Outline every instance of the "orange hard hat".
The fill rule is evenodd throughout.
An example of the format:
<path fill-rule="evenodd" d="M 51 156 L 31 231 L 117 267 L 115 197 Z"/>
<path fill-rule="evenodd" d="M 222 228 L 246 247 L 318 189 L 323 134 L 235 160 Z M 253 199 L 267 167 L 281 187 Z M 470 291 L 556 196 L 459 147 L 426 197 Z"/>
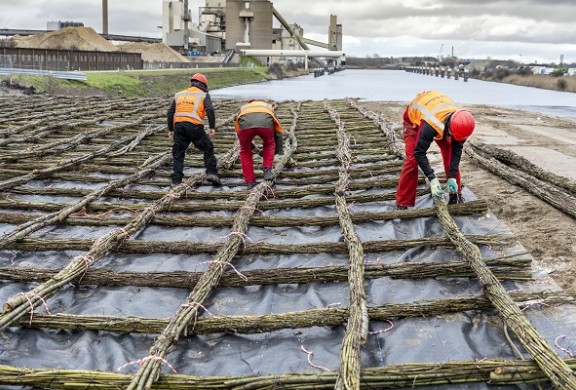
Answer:
<path fill-rule="evenodd" d="M 196 73 L 191 77 L 191 81 L 195 81 L 194 80 L 198 81 L 202 83 L 207 87 L 208 85 L 208 81 L 206 77 L 202 74 L 200 73 Z"/>
<path fill-rule="evenodd" d="M 450 121 L 450 131 L 455 141 L 461 142 L 465 141 L 472 133 L 475 127 L 475 120 L 471 113 L 465 110 L 459 110 L 452 114 Z"/>

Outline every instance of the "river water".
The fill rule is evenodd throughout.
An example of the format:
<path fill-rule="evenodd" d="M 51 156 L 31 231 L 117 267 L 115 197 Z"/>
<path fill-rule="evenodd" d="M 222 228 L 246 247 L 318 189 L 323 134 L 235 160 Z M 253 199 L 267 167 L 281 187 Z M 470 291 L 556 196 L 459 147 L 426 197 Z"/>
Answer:
<path fill-rule="evenodd" d="M 461 105 L 478 104 L 515 108 L 552 115 L 576 118 L 576 93 L 561 92 L 472 79 L 464 82 L 462 78 L 458 80 L 391 70 L 345 70 L 336 73 L 315 78 L 312 74 L 299 77 L 219 89 L 209 92 L 214 99 L 223 98 L 246 99 L 272 99 L 277 101 L 294 100 L 310 100 L 337 99 L 352 97 L 367 101 L 399 101 L 408 102 L 420 91 L 434 89 L 445 93 Z"/>

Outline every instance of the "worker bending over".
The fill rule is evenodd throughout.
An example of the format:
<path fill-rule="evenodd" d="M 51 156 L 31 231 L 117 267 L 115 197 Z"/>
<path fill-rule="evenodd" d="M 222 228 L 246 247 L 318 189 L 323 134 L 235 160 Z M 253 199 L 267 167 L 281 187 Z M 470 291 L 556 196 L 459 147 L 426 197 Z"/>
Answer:
<path fill-rule="evenodd" d="M 274 156 L 277 149 L 282 150 L 282 140 L 281 136 L 283 131 L 282 127 L 275 115 L 273 105 L 264 101 L 256 100 L 250 100 L 247 104 L 243 105 L 236 117 L 235 128 L 240 144 L 240 157 L 243 176 L 248 188 L 253 188 L 256 184 L 256 179 L 254 171 L 253 152 L 253 139 L 257 136 L 261 138 L 263 145 L 262 155 L 263 159 L 262 165 L 264 174 L 263 176 L 264 180 L 271 181 L 275 181 L 275 175 L 273 169 Z M 274 137 L 277 132 L 280 137 Z M 278 140 L 278 146 L 276 140 Z"/>
<path fill-rule="evenodd" d="M 474 117 L 467 111 L 462 109 L 453 102 L 451 98 L 437 91 L 427 91 L 419 94 L 409 103 L 403 115 L 403 134 L 406 156 L 399 181 L 396 196 L 396 204 L 399 209 L 415 206 L 416 192 L 418 181 L 418 166 L 430 182 L 431 191 L 433 196 L 438 199 L 443 199 L 444 192 L 434 171 L 431 167 L 427 156 L 427 152 L 432 142 L 436 142 L 441 151 L 445 173 L 448 180 L 446 189 L 449 193 L 449 204 L 462 203 L 461 190 L 461 176 L 459 168 L 464 142 L 472 133 L 475 127 Z"/>

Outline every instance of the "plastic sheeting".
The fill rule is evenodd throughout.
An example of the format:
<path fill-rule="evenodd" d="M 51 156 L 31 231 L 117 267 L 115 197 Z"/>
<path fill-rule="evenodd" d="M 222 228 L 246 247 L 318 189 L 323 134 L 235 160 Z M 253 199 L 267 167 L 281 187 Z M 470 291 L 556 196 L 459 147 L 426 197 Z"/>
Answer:
<path fill-rule="evenodd" d="M 314 372 L 321 369 L 311 365 L 301 347 L 313 353 L 311 360 L 315 366 L 338 370 L 340 349 L 345 330 L 344 326 L 284 330 L 254 334 L 215 334 L 184 337 L 166 358 L 174 370 L 181 374 L 231 376 Z M 502 321 L 496 313 L 473 312 L 395 320 L 391 323 L 371 320 L 369 340 L 361 352 L 362 367 L 381 367 L 392 364 L 415 363 L 440 363 L 455 360 L 473 360 L 487 358 L 517 358 L 504 335 Z M 130 373 L 138 369 L 137 361 L 147 355 L 157 335 L 43 330 L 11 327 L 4 332 L 0 341 L 0 363 L 17 367 L 97 370 Z M 280 313 L 327 307 L 346 307 L 349 303 L 348 282 L 329 283 L 287 284 L 216 289 L 205 303 L 206 310 L 202 315 L 239 315 Z M 185 300 L 191 290 L 183 288 L 107 287 L 70 285 L 45 303 L 51 313 L 170 318 Z M 364 282 L 369 304 L 401 303 L 482 294 L 482 288 L 474 278 L 447 278 L 412 280 L 383 277 Z M 141 255 L 114 253 L 95 264 L 95 268 L 103 267 L 121 271 L 149 272 L 156 271 L 203 271 L 211 258 L 209 254 L 191 256 L 166 254 Z M 355 225 L 360 240 L 394 240 L 440 236 L 444 234 L 436 218 L 420 218 L 407 220 L 377 221 Z M 347 256 L 334 254 L 244 255 L 240 253 L 233 263 L 239 272 L 256 269 L 273 269 L 281 267 L 317 267 L 348 264 Z M 341 236 L 339 226 L 328 227 L 272 228 L 250 227 L 247 234 L 251 242 L 291 243 L 338 242 Z M 559 335 L 576 335 L 576 311 L 573 305 L 566 305 L 526 311 L 526 316 L 552 346 Z M 137 240 L 181 241 L 222 243 L 230 230 L 198 227 L 192 229 L 151 225 L 138 235 Z M 452 248 L 411 248 L 406 250 L 366 254 L 365 261 L 387 264 L 406 262 L 440 262 L 459 259 L 458 253 Z M 59 252 L 50 251 L 31 253 L 0 251 L 0 267 L 32 267 L 60 269 L 79 253 L 73 251 Z M 489 212 L 482 215 L 454 218 L 465 234 L 487 234 L 508 233 L 506 227 Z M 111 227 L 55 227 L 37 234 L 43 237 L 71 237 L 96 238 L 109 231 Z M 557 290 L 557 286 L 541 274 L 537 283 L 503 283 L 509 291 Z M 336 215 L 333 207 L 263 211 L 263 215 Z M 485 259 L 525 252 L 520 245 L 505 247 L 480 247 Z M 34 286 L 0 281 L 0 300 L 5 301 L 12 295 L 25 291 Z M 393 203 L 352 204 L 351 212 L 392 210 Z M 493 388 L 489 385 L 475 383 L 428 388 L 474 389 Z M 432 207 L 430 197 L 420 197 L 416 207 Z M 15 226 L 0 225 L 0 232 L 11 231 Z M 576 339 L 570 336 L 564 342 L 574 347 Z M 466 199 L 475 199 L 468 189 L 464 194 Z M 536 388 L 525 385 L 500 388 Z M 171 372 L 165 364 L 163 372 Z"/>
<path fill-rule="evenodd" d="M 294 373 L 318 373 L 324 369 L 338 370 L 345 325 L 315 327 L 248 334 L 215 334 L 182 336 L 168 354 L 162 371 L 201 376 L 237 376 Z M 468 311 L 449 314 L 369 322 L 370 335 L 360 354 L 362 367 L 379 367 L 407 363 L 440 363 L 457 360 L 471 361 L 488 358 L 517 358 L 503 331 L 502 321 L 495 312 Z M 73 331 L 27 328 L 25 315 L 22 326 L 11 326 L 0 333 L 0 364 L 23 368 L 111 371 L 132 374 L 138 370 L 140 360 L 147 356 L 158 335 L 101 331 Z M 126 317 L 133 316 L 170 319 L 187 299 L 192 287 L 160 288 L 130 286 L 116 287 L 68 284 L 35 310 L 42 312 Z M 347 282 L 325 283 L 261 285 L 215 289 L 203 304 L 200 316 L 287 313 L 316 308 L 349 306 L 349 286 Z M 429 278 L 416 280 L 383 277 L 364 281 L 369 305 L 412 303 L 427 300 L 480 295 L 483 289 L 475 278 Z M 124 155 L 91 158 L 88 165 L 79 167 L 80 176 L 68 181 L 55 174 L 51 179 L 26 181 L 26 186 L 40 188 L 70 188 L 94 190 L 106 185 L 93 179 L 120 179 L 129 174 L 112 174 L 112 167 L 131 172 L 141 171 L 142 164 L 169 151 L 169 142 L 165 134 L 157 134 Z M 319 103 L 303 103 L 298 115 L 296 166 L 290 168 L 291 173 L 317 171 L 340 166 L 333 152 L 337 147 L 336 126 Z M 209 254 L 138 254 L 112 253 L 94 263 L 91 268 L 138 272 L 178 271 L 203 272 L 213 256 Z M 399 240 L 445 236 L 436 217 L 368 222 L 354 225 L 360 241 Z M 316 254 L 248 255 L 240 251 L 232 262 L 237 271 L 304 267 L 347 266 L 350 259 L 344 254 Z M 525 310 L 526 315 L 551 346 L 563 335 L 562 347 L 575 349 L 575 307 L 570 304 L 551 307 L 536 305 Z M 246 233 L 246 241 L 286 244 L 341 243 L 340 226 L 264 228 L 251 225 Z M 130 240 L 225 244 L 232 228 L 172 227 L 150 224 Z M 380 128 L 356 110 L 337 102 L 345 117 L 352 122 L 354 169 L 365 165 L 361 159 L 372 153 L 384 153 L 385 145 Z M 0 267 L 60 270 L 85 251 L 43 251 L 39 248 L 33 251 L 0 250 Z M 125 132 L 111 134 L 104 139 L 89 141 L 70 151 L 56 149 L 54 154 L 48 153 L 49 144 L 74 138 L 78 130 L 66 128 L 38 139 L 38 166 L 45 167 L 83 155 L 120 138 Z M 402 250 L 365 254 L 365 263 L 397 264 L 418 262 L 440 263 L 462 259 L 452 247 L 429 248 L 415 247 Z M 136 117 L 155 111 L 158 115 L 156 123 L 165 124 L 165 105 L 159 107 L 157 102 L 121 103 L 93 114 L 86 113 L 94 104 L 92 99 L 75 98 L 82 119 L 94 120 L 105 111 L 115 123 L 120 116 L 123 123 L 136 123 Z M 37 113 L 38 107 L 21 101 L 10 110 L 22 116 L 0 126 L 8 136 L 12 127 L 20 130 L 3 151 L 15 155 L 31 145 L 18 139 L 36 139 L 39 127 L 29 126 L 28 117 Z M 117 226 L 69 226 L 56 224 L 32 233 L 29 238 L 64 238 L 95 239 L 103 237 Z M 508 229 L 489 212 L 479 215 L 454 218 L 464 234 L 505 234 Z M 329 205 L 312 208 L 285 208 L 255 212 L 271 216 L 337 216 L 332 195 L 311 195 L 307 198 L 327 197 Z M 525 283 L 503 282 L 508 291 L 534 292 L 559 289 L 550 279 L 534 270 L 539 280 Z M 79 196 L 23 195 L 9 190 L 5 192 L 14 200 L 73 204 L 79 202 Z M 485 259 L 525 253 L 519 244 L 480 246 Z M 224 187 L 199 186 L 196 191 L 227 193 L 245 189 L 237 170 L 234 176 L 224 175 Z M 393 202 L 348 202 L 350 213 L 394 210 Z M 2 279 L 0 283 L 0 300 L 4 302 L 13 295 L 28 291 L 37 285 L 12 282 Z M 130 185 L 125 188 L 155 191 L 167 188 L 169 166 L 165 166 L 154 184 L 147 178 L 140 181 L 148 185 Z M 152 201 L 118 198 L 109 194 L 98 201 L 111 201 L 116 216 L 131 216 L 123 207 L 127 204 L 148 204 Z M 193 152 L 187 156 L 186 178 L 202 171 L 201 153 Z M 236 137 L 232 128 L 221 127 L 218 149 L 229 151 Z M 280 175 L 276 189 L 293 189 L 296 183 L 314 184 L 314 178 L 287 179 Z M 219 119 L 234 115 L 239 103 L 218 104 Z M 60 121 L 58 102 L 50 102 L 46 110 L 50 124 Z M 293 119 L 287 105 L 280 104 L 278 113 L 287 130 Z M 231 211 L 206 211 L 186 214 L 208 217 L 233 216 Z M 353 181 L 397 178 L 396 174 L 378 176 L 378 169 L 369 168 L 371 176 Z M 475 389 L 494 388 L 486 384 L 438 386 L 453 389 Z M 428 195 L 417 200 L 416 208 L 431 208 L 432 202 Z M 127 130 L 131 134 L 146 132 L 153 123 L 145 122 L 136 130 Z M 14 157 L 16 170 L 33 160 Z M 0 224 L 0 234 L 14 231 L 16 225 Z M 355 192 L 365 194 L 394 190 L 390 187 Z M 214 201 L 183 198 L 177 202 L 209 203 Z M 317 164 L 307 164 L 306 150 L 311 150 Z M 319 146 L 314 132 L 317 123 L 322 123 Z M 474 200 L 474 194 L 466 190 L 464 198 Z M 131 112 L 134 106 L 141 107 L 138 113 Z M 81 131 L 88 132 L 94 127 L 86 126 Z M 508 386 L 513 389 L 536 386 Z M 567 353 L 556 348 L 561 357 Z M 367 132 L 373 133 L 362 141 Z"/>

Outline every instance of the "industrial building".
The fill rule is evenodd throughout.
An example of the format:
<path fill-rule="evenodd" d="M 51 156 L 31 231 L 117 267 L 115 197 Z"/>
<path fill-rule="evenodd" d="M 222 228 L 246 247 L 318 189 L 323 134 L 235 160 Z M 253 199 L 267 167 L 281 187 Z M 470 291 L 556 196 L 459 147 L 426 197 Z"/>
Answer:
<path fill-rule="evenodd" d="M 205 7 L 200 7 L 198 13 L 198 23 L 192 23 L 192 14 L 187 0 L 163 0 L 163 42 L 175 49 L 186 51 L 189 56 L 217 54 L 226 55 L 227 60 L 238 59 L 238 54 L 250 54 L 269 62 L 273 56 L 285 61 L 305 61 L 308 56 L 321 57 L 325 53 L 328 58 L 341 60 L 345 57 L 342 48 L 342 26 L 337 23 L 337 16 L 330 14 L 327 29 L 327 43 L 304 39 L 304 29 L 296 24 L 287 22 L 269 0 L 206 0 Z M 309 45 L 320 47 L 328 52 L 310 51 Z M 273 28 L 274 18 L 281 24 L 280 28 Z"/>
<path fill-rule="evenodd" d="M 221 64 L 239 62 L 241 54 L 258 58 L 264 65 L 273 62 L 285 63 L 290 62 L 308 64 L 308 57 L 318 57 L 327 59 L 327 65 L 341 66 L 346 59 L 342 49 L 342 25 L 337 23 L 337 15 L 327 15 L 327 42 L 320 42 L 304 38 L 304 29 L 296 23 L 289 23 L 280 13 L 269 0 L 206 0 L 205 5 L 197 10 L 198 22 L 194 24 L 188 0 L 162 0 L 162 42 L 188 57 L 201 57 L 205 60 L 212 56 L 213 61 Z M 151 38 L 113 35 L 108 33 L 108 0 L 102 0 L 102 36 L 108 40 L 146 42 L 155 43 L 161 41 L 156 38 Z M 82 22 L 48 22 L 47 31 L 57 30 L 69 26 L 82 26 Z M 4 29 L 0 34 L 5 36 L 38 34 L 44 32 L 36 30 L 12 30 Z M 323 50 L 312 51 L 309 46 L 321 47 Z M 275 20 L 281 25 L 278 29 L 273 26 Z"/>

